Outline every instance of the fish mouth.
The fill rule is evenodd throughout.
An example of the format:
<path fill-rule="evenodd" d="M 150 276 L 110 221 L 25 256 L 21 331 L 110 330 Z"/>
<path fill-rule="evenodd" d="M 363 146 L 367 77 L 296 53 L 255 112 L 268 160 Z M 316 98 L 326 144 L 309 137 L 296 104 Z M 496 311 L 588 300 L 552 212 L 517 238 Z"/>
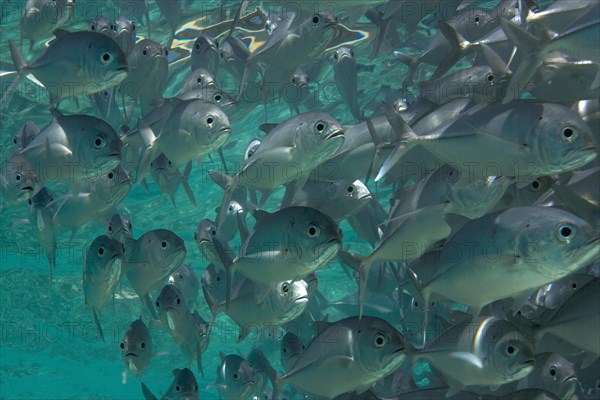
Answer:
<path fill-rule="evenodd" d="M 308 296 L 301 296 L 293 300 L 294 303 L 301 303 L 308 302 L 309 300 Z"/>
<path fill-rule="evenodd" d="M 116 68 L 116 71 L 123 71 L 128 72 L 129 70 L 129 69 L 128 65 L 123 65 Z"/>
<path fill-rule="evenodd" d="M 35 189 L 31 186 L 25 186 L 20 189 L 22 191 L 32 192 Z"/>
<path fill-rule="evenodd" d="M 140 357 L 136 354 L 130 352 L 130 353 L 125 354 L 124 358 L 125 356 L 125 358 L 130 357 L 136 357 L 136 358 Z"/>
<path fill-rule="evenodd" d="M 564 382 L 577 382 L 578 380 L 576 376 L 574 375 L 570 375 L 572 376 L 569 376 L 562 381 Z"/>
<path fill-rule="evenodd" d="M 334 131 L 327 136 L 327 139 L 332 139 L 338 137 L 344 137 L 344 133 L 343 129 L 338 129 Z"/>

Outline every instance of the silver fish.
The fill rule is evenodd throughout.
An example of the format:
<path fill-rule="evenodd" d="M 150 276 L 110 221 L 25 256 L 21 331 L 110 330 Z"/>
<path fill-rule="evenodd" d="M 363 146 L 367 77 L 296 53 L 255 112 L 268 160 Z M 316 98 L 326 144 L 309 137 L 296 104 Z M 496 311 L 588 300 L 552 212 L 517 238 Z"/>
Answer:
<path fill-rule="evenodd" d="M 200 397 L 198 383 L 192 371 L 187 368 L 182 369 L 175 369 L 172 371 L 174 378 L 172 383 L 160 400 L 199 400 Z M 143 394 L 146 400 L 158 400 L 142 381 L 141 385 Z"/>
<path fill-rule="evenodd" d="M 83 271 L 83 285 L 85 302 L 91 309 L 98 333 L 99 338 L 104 342 L 104 337 L 97 314 L 108 299 L 112 297 L 115 289 L 121 278 L 122 273 L 121 268 L 123 259 L 124 249 L 122 244 L 116 240 L 104 235 L 99 236 L 91 243 L 86 252 Z"/>
<path fill-rule="evenodd" d="M 116 42 L 110 37 L 97 32 L 85 31 L 71 32 L 55 30 L 56 40 L 52 42 L 43 54 L 33 62 L 27 63 L 13 42 L 8 40 L 12 58 L 18 72 L 17 76 L 11 85 L 3 94 L 0 104 L 4 107 L 17 86 L 28 73 L 32 74 L 41 82 L 48 91 L 49 103 L 55 105 L 61 102 L 64 98 L 90 95 L 118 84 L 126 78 L 129 70 L 127 61 L 124 54 Z M 84 66 L 81 65 L 81 59 L 85 60 Z"/>
<path fill-rule="evenodd" d="M 176 286 L 180 290 L 188 305 L 189 309 L 193 309 L 196 305 L 196 301 L 200 287 L 200 283 L 195 273 L 189 264 L 182 264 L 170 274 L 167 280 L 169 284 Z"/>
<path fill-rule="evenodd" d="M 357 66 L 353 48 L 348 46 L 338 47 L 333 56 L 333 66 L 335 81 L 343 101 L 349 108 L 352 115 L 357 122 L 363 119 L 363 114 L 358 105 L 358 87 Z"/>
<path fill-rule="evenodd" d="M 133 47 L 136 41 L 136 28 L 135 23 L 125 16 L 119 15 L 114 23 L 113 36 L 114 39 L 121 48 L 125 54 L 128 54 Z"/>
<path fill-rule="evenodd" d="M 182 263 L 187 253 L 183 240 L 173 232 L 165 229 L 156 229 L 145 233 L 138 239 L 129 241 L 125 246 L 131 248 L 128 252 L 128 256 L 124 261 L 124 265 L 127 272 L 127 277 L 131 285 L 138 295 L 140 299 L 149 309 L 156 319 L 156 315 L 150 300 L 148 293 L 152 287 L 161 282 Z"/>
<path fill-rule="evenodd" d="M 54 209 L 52 204 L 55 198 L 54 194 L 44 186 L 40 191 L 29 200 L 29 220 L 39 241 L 42 246 L 48 260 L 50 275 L 50 283 L 52 283 L 52 276 L 56 264 L 57 238 L 56 227 L 53 221 Z"/>
<path fill-rule="evenodd" d="M 109 21 L 107 18 L 101 15 L 97 15 L 91 23 L 89 30 L 95 32 L 101 33 L 106 35 L 112 37 L 114 25 L 114 22 Z"/>
<path fill-rule="evenodd" d="M 239 272 L 256 282 L 267 284 L 282 282 L 291 279 L 301 279 L 323 266 L 335 256 L 341 248 L 342 234 L 336 223 L 329 217 L 314 209 L 306 207 L 290 207 L 271 214 L 263 211 L 256 213 L 257 221 L 254 230 L 243 245 L 238 255 L 227 268 L 228 282 L 228 294 L 231 293 L 233 274 Z M 283 237 L 280 232 L 288 232 Z"/>
<path fill-rule="evenodd" d="M 165 18 L 171 29 L 171 36 L 168 42 L 167 48 L 170 48 L 174 37 L 178 27 L 181 21 L 182 13 L 182 7 L 181 0 L 157 0 L 157 4 L 163 17 Z"/>
<path fill-rule="evenodd" d="M 425 359 L 446 376 L 449 386 L 446 396 L 451 396 L 466 387 L 475 386 L 489 386 L 496 390 L 500 385 L 518 380 L 528 375 L 534 368 L 535 363 L 532 346 L 523 333 L 507 321 L 493 317 L 477 319 L 474 324 L 468 323 L 460 324 L 451 328 L 415 357 Z"/>
<path fill-rule="evenodd" d="M 21 48 L 23 38 L 30 39 L 30 44 L 29 48 L 30 52 L 35 44 L 43 39 L 50 37 L 55 30 L 61 28 L 68 20 L 72 16 L 74 5 L 74 1 L 70 0 L 27 0 L 24 6 L 20 21 L 20 32 Z"/>
<path fill-rule="evenodd" d="M 576 391 L 578 385 L 578 381 L 575 373 L 573 363 L 555 353 L 543 353 L 535 355 L 535 364 L 537 367 L 517 384 L 517 389 L 523 390 L 526 389 L 543 389 L 555 395 L 559 398 L 564 400 L 572 398 Z"/>
<path fill-rule="evenodd" d="M 200 34 L 195 41 L 191 56 L 191 69 L 194 70 L 198 68 L 204 68 L 214 75 L 216 75 L 219 64 L 219 45 L 215 38 L 206 34 Z"/>
<path fill-rule="evenodd" d="M 199 224 L 194 234 L 194 238 L 200 251 L 206 260 L 211 263 L 216 267 L 225 271 L 228 264 L 232 262 L 232 260 L 235 255 L 229 244 L 219 233 L 216 224 L 212 221 L 204 218 Z"/>
<path fill-rule="evenodd" d="M 254 379 L 254 372 L 252 368 L 246 360 L 240 356 L 235 354 L 230 354 L 226 356 L 220 352 L 221 359 L 221 363 L 217 368 L 217 374 L 216 381 L 214 385 L 217 389 L 222 400 L 233 400 L 246 399 L 253 393 L 255 384 Z"/>
<path fill-rule="evenodd" d="M 3 163 L 1 167 L 0 179 L 2 196 L 5 202 L 12 204 L 19 204 L 27 201 L 40 191 L 43 185 L 35 171 L 33 166 L 26 157 L 20 154 L 15 154 Z"/>
<path fill-rule="evenodd" d="M 196 202 L 194 194 L 188 182 L 189 176 L 192 166 L 192 162 L 190 161 L 186 164 L 183 173 L 180 172 L 178 167 L 171 162 L 162 152 L 150 165 L 151 169 L 151 174 L 160 191 L 168 195 L 174 207 L 175 205 L 175 193 L 179 186 L 183 186 L 190 201 L 196 207 Z"/>
<path fill-rule="evenodd" d="M 127 239 L 131 239 L 133 234 L 132 229 L 132 225 L 129 219 L 121 214 L 117 213 L 110 218 L 107 228 L 106 235 L 115 239 L 122 243 L 126 243 Z"/>
<path fill-rule="evenodd" d="M 128 327 L 119 345 L 121 354 L 125 367 L 123 374 L 123 380 L 125 381 L 128 370 L 138 377 L 143 375 L 150 365 L 153 353 L 152 338 L 149 329 L 141 319 L 132 322 Z"/>
<path fill-rule="evenodd" d="M 326 326 L 301 354 L 290 370 L 278 379 L 275 392 L 279 392 L 283 384 L 290 384 L 310 394 L 323 398 L 331 399 L 343 393 L 355 391 L 360 394 L 370 388 L 373 383 L 389 374 L 401 365 L 406 358 L 406 346 L 400 333 L 384 320 L 374 317 L 364 317 L 361 321 L 356 317 L 349 317 Z M 328 376 L 326 380 L 319 379 L 323 376 Z"/>
<path fill-rule="evenodd" d="M 204 68 L 197 68 L 199 69 L 192 70 L 187 76 L 183 83 L 182 88 L 180 94 L 182 94 L 195 89 L 201 89 L 209 87 L 216 87 L 216 79 L 214 75 Z"/>
<path fill-rule="evenodd" d="M 37 135 L 39 135 L 40 131 L 36 124 L 32 122 L 26 122 L 20 129 L 18 133 L 14 136 L 13 141 L 14 146 L 15 144 L 15 152 L 19 152 L 23 150 Z"/>
<path fill-rule="evenodd" d="M 105 122 L 97 118 L 84 115 L 64 115 L 53 109 L 53 118 L 50 124 L 41 130 L 43 131 L 20 152 L 33 165 L 42 172 L 46 182 L 68 182 L 79 181 L 96 177 L 112 170 L 118 165 L 121 159 L 121 151 L 122 143 L 112 127 Z"/>
<path fill-rule="evenodd" d="M 151 28 L 149 12 L 149 4 L 148 0 L 112 0 L 117 7 L 121 14 L 130 19 L 135 17 L 143 26 L 144 22 L 144 15 L 146 20 L 146 26 L 148 34 L 148 38 L 152 37 L 151 36 Z"/>
<path fill-rule="evenodd" d="M 287 332 L 284 336 L 281 342 L 281 347 L 280 352 L 281 356 L 280 361 L 283 368 L 286 372 L 290 370 L 295 363 L 298 358 L 306 348 L 306 346 L 301 339 L 301 338 L 292 332 Z"/>

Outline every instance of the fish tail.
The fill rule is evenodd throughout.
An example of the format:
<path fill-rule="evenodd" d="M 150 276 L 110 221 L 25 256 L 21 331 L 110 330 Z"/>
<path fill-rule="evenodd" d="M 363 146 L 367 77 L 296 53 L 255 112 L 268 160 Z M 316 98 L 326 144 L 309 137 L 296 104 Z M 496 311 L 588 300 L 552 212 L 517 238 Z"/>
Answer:
<path fill-rule="evenodd" d="M 369 271 L 372 263 L 369 258 L 364 258 L 360 265 L 359 272 L 359 321 L 362 317 L 363 310 L 366 293 L 366 287 L 367 287 Z"/>
<path fill-rule="evenodd" d="M 188 179 L 191 171 L 192 165 L 192 161 L 189 161 L 186 165 L 183 172 L 182 177 L 182 184 L 192 204 L 196 207 L 197 205 L 195 197 L 193 192 L 189 184 Z"/>
<path fill-rule="evenodd" d="M 10 101 L 16 89 L 19 84 L 23 79 L 25 75 L 24 73 L 27 68 L 27 64 L 24 59 L 20 51 L 10 39 L 9 44 L 12 60 L 17 70 L 17 75 L 13 81 L 10 85 L 4 92 L 0 100 L 0 109 L 4 109 Z"/>
<path fill-rule="evenodd" d="M 143 382 L 141 382 L 141 384 L 142 392 L 146 400 L 158 400 Z"/>
<path fill-rule="evenodd" d="M 95 307 L 94 309 L 93 307 L 92 312 L 95 324 L 97 329 L 98 335 L 102 342 L 106 342 L 105 341 L 103 333 L 99 320 Z"/>
<path fill-rule="evenodd" d="M 386 174 L 395 164 L 399 162 L 406 152 L 412 148 L 413 143 L 418 140 L 418 136 L 402 118 L 401 116 L 397 115 L 391 106 L 385 104 L 386 110 L 386 116 L 392 127 L 398 139 L 396 146 L 383 163 L 375 180 L 376 182 L 383 178 Z M 390 114 L 394 111 L 394 115 Z"/>

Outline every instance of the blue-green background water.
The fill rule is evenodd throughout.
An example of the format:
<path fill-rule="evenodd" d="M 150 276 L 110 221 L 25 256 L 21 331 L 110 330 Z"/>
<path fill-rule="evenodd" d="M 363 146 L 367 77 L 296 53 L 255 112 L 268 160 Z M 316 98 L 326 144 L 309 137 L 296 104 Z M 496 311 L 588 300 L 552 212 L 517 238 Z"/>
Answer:
<path fill-rule="evenodd" d="M 3 201 L 0 211 L 1 248 L 0 293 L 0 399 L 141 399 L 140 379 L 129 376 L 126 384 L 121 383 L 123 364 L 120 358 L 119 343 L 128 324 L 139 317 L 140 302 L 126 282 L 100 313 L 106 343 L 98 340 L 90 311 L 84 303 L 82 280 L 83 255 L 91 241 L 105 231 L 105 221 L 96 221 L 80 228 L 71 241 L 68 230 L 60 230 L 57 263 L 53 285 L 49 287 L 47 261 L 31 230 L 27 205 L 7 206 Z M 131 220 L 135 239 L 148 230 L 160 228 L 170 229 L 186 241 L 187 260 L 199 277 L 206 265 L 193 238 L 198 222 L 205 218 L 215 219 L 215 210 L 220 204 L 223 192 L 209 177 L 206 170 L 221 167 L 207 158 L 202 166 L 195 165 L 189 180 L 199 206 L 193 207 L 181 187 L 175 195 L 177 207 L 173 207 L 167 195 L 161 194 L 152 179 L 148 179 L 150 194 L 135 184 L 127 198 L 117 209 Z M 386 61 L 391 58 L 389 48 L 384 48 L 377 59 L 368 61 L 374 26 L 363 17 L 355 27 L 358 41 L 355 45 L 359 63 L 375 66 L 373 72 L 359 74 L 360 102 L 363 106 L 374 98 L 382 84 L 396 88 L 400 87 L 406 68 L 402 66 L 388 68 Z M 189 69 L 185 48 L 190 48 L 198 32 L 196 28 L 220 22 L 219 1 L 194 1 L 185 9 L 186 21 L 173 45 L 181 48 L 170 52 L 171 70 L 166 96 L 175 94 Z M 205 376 L 197 376 L 201 389 L 201 399 L 219 398 L 216 390 L 206 386 L 215 382 L 215 372 L 220 361 L 218 352 L 246 354 L 256 342 L 251 338 L 236 346 L 237 328 L 225 314 L 220 314 L 211 335 L 209 348 L 203 355 Z M 22 124 L 30 120 L 42 128 L 50 122 L 50 114 L 43 91 L 26 81 L 33 88 L 34 98 L 17 99 L 20 103 L 2 114 L 0 160 L 5 161 L 12 152 L 12 138 Z M 162 353 L 153 359 L 151 366 L 142 379 L 159 398 L 172 382 L 171 369 L 187 367 L 185 359 L 166 331 L 158 326 L 152 326 L 153 350 Z M 238 170 L 247 143 L 254 137 L 263 137 L 257 126 L 265 122 L 265 110 L 260 102 L 248 111 L 226 110 L 232 124 L 232 140 L 236 145 L 225 150 L 230 169 Z M 8 38 L 18 42 L 20 9 L 25 1 L 3 0 L 0 46 L 0 64 L 2 71 L 14 71 L 8 48 Z M 328 299 L 338 299 L 357 290 L 336 261 L 319 273 L 319 288 Z M 113 20 L 119 13 L 110 2 L 77 0 L 74 16 L 64 28 L 71 31 L 86 29 L 98 12 Z M 329 65 L 320 79 L 323 84 L 315 91 L 326 110 L 345 124 L 353 124 L 353 119 L 332 84 L 333 73 Z M 150 0 L 152 39 L 166 45 L 169 33 L 167 25 L 160 22 L 160 13 L 155 2 Z M 357 238 L 347 223 L 343 221 L 344 246 L 357 253 L 366 254 L 370 246 Z M 268 106 L 268 122 L 278 122 L 290 116 L 289 108 L 283 101 Z M 277 337 L 261 340 L 266 355 L 279 370 L 279 343 Z M 64 112 L 95 115 L 88 100 L 82 99 L 79 108 L 67 99 L 61 106 Z M 427 35 L 417 35 L 413 42 L 400 44 L 414 53 L 424 48 L 434 31 Z M 275 210 L 283 192 L 279 189 L 264 206 L 267 211 Z M 218 75 L 223 90 L 235 93 L 237 89 L 225 76 Z M 200 293 L 200 315 L 209 320 L 210 313 Z M 377 194 L 382 204 L 387 204 L 388 190 L 379 188 Z M 226 2 L 225 15 L 230 17 L 235 11 L 234 2 Z M 3 91 L 15 75 L 8 73 L 1 78 Z M 145 35 L 145 27 L 140 26 L 137 33 Z M 339 317 L 330 311 L 330 321 Z M 235 240 L 234 249 L 239 248 L 239 239 Z M 252 1 L 249 11 L 257 4 Z"/>

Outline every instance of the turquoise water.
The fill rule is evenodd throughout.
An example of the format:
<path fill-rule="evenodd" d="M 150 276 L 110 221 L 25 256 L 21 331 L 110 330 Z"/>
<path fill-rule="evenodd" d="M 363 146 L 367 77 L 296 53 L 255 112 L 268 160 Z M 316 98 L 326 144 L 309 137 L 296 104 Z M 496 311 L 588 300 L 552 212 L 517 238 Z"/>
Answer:
<path fill-rule="evenodd" d="M 126 383 L 122 382 L 123 363 L 120 358 L 119 343 L 129 323 L 139 317 L 140 305 L 138 298 L 125 280 L 115 294 L 114 301 L 106 304 L 100 314 L 106 342 L 99 342 L 90 310 L 84 303 L 82 276 L 83 256 L 92 239 L 105 232 L 106 220 L 94 221 L 80 228 L 74 236 L 65 228 L 59 231 L 57 263 L 52 286 L 48 285 L 48 265 L 44 254 L 32 232 L 26 204 L 14 206 L 2 202 L 0 213 L 1 248 L 0 293 L 0 399 L 141 399 L 140 379 L 129 376 Z M 150 229 L 167 228 L 184 239 L 187 251 L 186 261 L 200 277 L 206 265 L 193 238 L 199 220 L 206 218 L 215 219 L 215 209 L 220 205 L 223 192 L 207 175 L 208 169 L 222 169 L 215 152 L 200 165 L 194 165 L 189 181 L 198 203 L 194 208 L 181 187 L 176 191 L 174 208 L 166 193 L 162 195 L 152 179 L 148 179 L 149 194 L 139 185 L 134 185 L 127 197 L 115 210 L 131 219 L 135 239 Z M 204 376 L 197 375 L 202 399 L 218 399 L 218 392 L 209 385 L 215 382 L 216 369 L 220 362 L 219 352 L 246 354 L 258 344 L 279 371 L 279 334 L 267 339 L 251 337 L 239 345 L 235 343 L 239 328 L 224 314 L 219 314 L 212 332 L 208 349 L 203 355 Z M 222 12 L 218 1 L 193 1 L 184 10 L 184 18 L 169 56 L 170 76 L 165 96 L 175 95 L 189 69 L 188 51 L 201 28 L 220 22 L 222 13 L 229 19 L 235 11 L 235 3 L 229 1 Z M 390 48 L 383 48 L 378 58 L 369 61 L 371 39 L 375 33 L 374 27 L 364 16 L 354 25 L 348 42 L 354 44 L 360 65 L 372 66 L 359 74 L 360 104 L 364 106 L 377 95 L 381 84 L 399 89 L 407 68 L 401 65 L 389 68 Z M 266 122 L 280 122 L 291 115 L 284 101 L 268 104 L 266 117 L 264 104 L 258 102 L 241 111 L 234 108 L 226 110 L 232 124 L 232 135 L 224 151 L 230 172 L 239 171 L 245 148 L 250 139 L 264 137 L 258 126 Z M 150 368 L 141 379 L 159 398 L 172 382 L 171 369 L 189 366 L 179 348 L 164 329 L 154 324 L 151 328 L 155 355 Z M 12 138 L 23 123 L 30 120 L 43 128 L 50 120 L 50 113 L 39 88 L 25 81 L 39 96 L 20 100 L 2 115 L 0 160 L 6 160 L 12 152 Z M 1 83 L 4 91 L 14 76 L 7 39 L 19 40 L 19 8 L 23 2 L 3 0 L 0 48 Z M 333 261 L 319 273 L 319 289 L 330 301 L 357 292 L 356 284 L 345 275 L 337 261 Z M 321 85 L 314 91 L 323 108 L 344 124 L 354 124 L 352 116 L 332 84 L 333 71 L 327 66 L 320 78 Z M 100 12 L 111 20 L 119 14 L 111 2 L 77 0 L 74 16 L 64 28 L 73 31 L 87 29 L 90 20 Z M 160 22 L 160 12 L 155 2 L 150 0 L 152 39 L 165 45 L 169 36 L 167 24 Z M 371 247 L 356 236 L 345 220 L 340 226 L 344 233 L 344 247 L 356 253 L 367 254 Z M 81 98 L 79 107 L 67 99 L 60 107 L 66 112 L 95 115 L 91 102 Z M 236 93 L 237 89 L 227 73 L 221 70 L 218 77 L 224 92 Z M 284 193 L 282 187 L 269 198 L 263 209 L 275 210 Z M 431 31 L 403 45 L 422 48 L 435 32 Z M 382 204 L 387 204 L 391 189 L 371 186 Z M 266 38 L 264 32 L 247 31 L 246 35 L 257 45 Z M 199 314 L 208 321 L 211 313 L 204 301 L 200 299 Z M 338 319 L 342 315 L 330 310 L 329 321 Z M 146 35 L 145 26 L 139 26 L 137 34 Z M 65 191 L 66 187 L 56 186 L 57 194 Z M 239 250 L 239 237 L 231 245 Z M 27 43 L 22 48 L 27 55 Z M 255 2 L 248 9 L 253 10 Z"/>

